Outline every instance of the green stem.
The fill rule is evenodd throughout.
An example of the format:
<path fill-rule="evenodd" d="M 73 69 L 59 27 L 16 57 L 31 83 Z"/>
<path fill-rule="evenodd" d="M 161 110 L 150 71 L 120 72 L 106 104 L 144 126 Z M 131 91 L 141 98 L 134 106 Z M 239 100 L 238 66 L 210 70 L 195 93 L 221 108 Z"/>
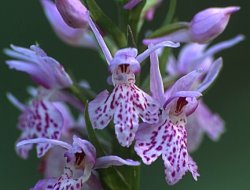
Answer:
<path fill-rule="evenodd" d="M 73 85 L 68 89 L 74 96 L 75 96 L 84 104 L 85 103 L 87 99 L 81 94 L 81 92 L 77 86 Z"/>
<path fill-rule="evenodd" d="M 163 23 L 163 25 L 167 25 L 170 24 L 174 16 L 175 10 L 176 10 L 177 0 L 170 0 L 170 3 L 167 15 Z"/>

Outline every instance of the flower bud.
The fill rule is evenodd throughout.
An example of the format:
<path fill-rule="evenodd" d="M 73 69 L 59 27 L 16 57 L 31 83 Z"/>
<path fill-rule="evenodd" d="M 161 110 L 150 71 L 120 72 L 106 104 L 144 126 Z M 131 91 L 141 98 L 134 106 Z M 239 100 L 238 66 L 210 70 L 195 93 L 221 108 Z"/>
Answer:
<path fill-rule="evenodd" d="M 193 42 L 204 43 L 214 39 L 224 31 L 229 21 L 229 19 L 232 13 L 236 12 L 241 8 L 239 7 L 227 7 L 225 8 L 212 8 L 206 9 L 196 14 L 193 18 L 190 24 L 190 28 L 189 31 L 190 37 Z"/>
<path fill-rule="evenodd" d="M 56 0 L 55 2 L 58 10 L 66 23 L 70 26 L 74 28 L 83 28 L 87 26 L 88 25 L 87 16 L 88 15 L 86 7 L 79 1 L 81 0 Z"/>
<path fill-rule="evenodd" d="M 175 23 L 177 29 L 172 31 L 168 30 L 165 31 L 166 35 L 154 38 L 148 38 L 143 40 L 144 45 L 160 43 L 162 41 L 168 41 L 188 43 L 192 42 L 201 43 L 206 43 L 214 39 L 222 33 L 225 29 L 229 21 L 231 14 L 238 11 L 241 7 L 231 7 L 221 8 L 212 8 L 206 9 L 198 13 L 193 17 L 192 21 L 188 23 L 184 22 Z"/>

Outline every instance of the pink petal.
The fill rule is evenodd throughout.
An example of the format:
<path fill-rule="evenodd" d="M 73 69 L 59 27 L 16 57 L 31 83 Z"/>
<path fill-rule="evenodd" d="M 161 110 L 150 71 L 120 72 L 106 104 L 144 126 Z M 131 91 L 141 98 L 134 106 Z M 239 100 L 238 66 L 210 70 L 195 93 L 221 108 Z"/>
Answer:
<path fill-rule="evenodd" d="M 187 130 L 188 138 L 187 142 L 188 152 L 194 152 L 199 146 L 203 138 L 204 131 L 203 130 L 199 125 L 198 120 L 197 122 L 196 112 L 195 112 L 190 116 L 188 118 L 186 128 Z"/>
<path fill-rule="evenodd" d="M 150 96 L 141 90 L 136 86 L 134 85 L 131 89 L 133 93 L 133 104 L 136 110 L 143 121 L 148 123 L 150 124 L 157 123 L 159 120 L 159 115 L 158 117 L 159 111 L 159 107 L 160 107 L 159 103 Z"/>
<path fill-rule="evenodd" d="M 201 101 L 195 113 L 195 115 L 199 124 L 199 127 L 203 129 L 211 139 L 215 141 L 219 139 L 219 138 L 225 131 L 224 121 L 220 118 L 220 116 L 211 112 L 207 106 L 202 102 Z"/>
<path fill-rule="evenodd" d="M 163 121 L 156 125 L 150 125 L 145 123 L 143 127 L 140 128 L 136 135 L 135 152 L 141 157 L 143 162 L 148 165 L 149 165 L 153 162 L 162 154 L 162 150 L 165 143 L 166 137 L 164 133 L 167 123 L 167 121 Z"/>
<path fill-rule="evenodd" d="M 41 101 L 35 100 L 31 103 L 33 104 L 27 108 L 22 114 L 19 119 L 19 128 L 22 132 L 21 136 L 18 141 L 22 140 L 36 138 L 43 137 L 51 139 L 58 139 L 60 138 L 63 125 L 63 118 L 61 114 L 56 108 L 53 104 L 45 100 Z M 37 145 L 37 157 L 41 157 L 48 151 L 51 146 L 50 144 L 45 143 L 41 143 Z M 25 145 L 22 147 L 17 148 L 17 151 L 20 156 L 27 159 L 29 150 L 32 148 L 32 145 Z"/>
<path fill-rule="evenodd" d="M 193 160 L 191 156 L 189 156 L 189 162 L 188 167 L 189 165 L 189 170 L 192 174 L 193 177 L 195 181 L 197 181 L 197 177 L 201 176 L 200 175 L 198 172 L 198 166 L 197 165 Z"/>
<path fill-rule="evenodd" d="M 73 168 L 67 167 L 64 172 L 65 172 L 59 179 L 57 183 L 55 185 L 53 190 L 55 189 L 56 190 L 60 190 L 71 189 L 69 188 L 76 190 L 81 190 L 83 185 L 83 183 L 81 179 L 82 178 L 73 179 L 74 171 L 71 169 Z"/>
<path fill-rule="evenodd" d="M 55 184 L 57 181 L 57 180 L 53 178 L 51 178 L 47 179 L 39 180 L 34 187 L 29 190 L 53 190 L 53 188 Z"/>
<path fill-rule="evenodd" d="M 93 127 L 95 128 L 102 129 L 106 127 L 111 120 L 113 116 L 115 107 L 115 104 L 119 104 L 117 103 L 119 102 L 115 101 L 115 94 L 113 91 L 111 95 L 110 96 L 107 90 L 106 90 L 97 95 L 97 96 L 94 100 L 89 103 L 89 109 L 88 107 L 89 115 L 90 119 Z"/>

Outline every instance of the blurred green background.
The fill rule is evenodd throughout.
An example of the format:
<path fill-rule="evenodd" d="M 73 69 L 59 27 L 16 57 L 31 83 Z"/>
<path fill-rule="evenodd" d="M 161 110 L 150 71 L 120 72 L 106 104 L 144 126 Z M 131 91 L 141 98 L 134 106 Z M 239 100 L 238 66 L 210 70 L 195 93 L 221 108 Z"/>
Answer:
<path fill-rule="evenodd" d="M 232 16 L 230 23 L 223 35 L 216 39 L 218 42 L 232 37 L 239 33 L 245 34 L 247 38 L 242 44 L 218 54 L 224 58 L 224 67 L 215 85 L 208 92 L 205 97 L 205 102 L 209 105 L 211 109 L 219 113 L 225 120 L 227 130 L 219 142 L 215 143 L 211 141 L 206 137 L 198 151 L 193 154 L 193 158 L 197 162 L 201 176 L 197 182 L 194 182 L 190 174 L 186 175 L 176 186 L 168 186 L 165 182 L 162 162 L 160 158 L 155 164 L 148 167 L 143 167 L 141 182 L 143 190 L 159 189 L 171 189 L 175 190 L 184 189 L 193 190 L 250 189 L 250 128 L 248 119 L 250 118 L 250 64 L 249 57 L 250 53 L 248 36 L 250 33 L 250 1 L 244 0 L 201 0 L 203 1 L 192 0 L 184 1 L 179 1 L 176 14 L 180 20 L 189 21 L 195 13 L 208 7 L 219 6 L 239 5 L 242 9 L 241 11 Z M 60 62 L 69 70 L 73 72 L 78 80 L 83 79 L 87 79 L 93 88 L 98 91 L 102 90 L 106 80 L 107 72 L 96 52 L 86 49 L 73 48 L 66 45 L 57 38 L 51 29 L 44 15 L 38 0 L 22 1 L 2 1 L 0 8 L 0 49 L 8 47 L 10 43 L 26 47 L 38 42 L 41 46 L 51 56 L 55 58 Z M 20 133 L 16 128 L 17 118 L 20 112 L 12 106 L 7 100 L 5 95 L 8 90 L 15 94 L 21 101 L 27 98 L 26 86 L 33 84 L 25 74 L 11 71 L 6 66 L 4 62 L 6 58 L 1 52 L 0 57 L 0 117 L 1 121 L 0 154 L 0 173 L 1 189 L 12 190 L 23 190 L 28 189 L 33 186 L 40 177 L 36 170 L 38 161 L 33 151 L 33 153 L 29 160 L 25 161 L 17 157 L 14 148 L 14 144 Z M 107 0 L 103 1 L 99 0 L 100 4 L 108 13 L 111 17 L 115 18 L 115 7 L 111 0 Z M 157 12 L 155 21 L 148 24 L 150 28 L 158 25 L 157 21 L 162 19 L 161 13 L 167 10 L 167 0 L 166 0 Z"/>

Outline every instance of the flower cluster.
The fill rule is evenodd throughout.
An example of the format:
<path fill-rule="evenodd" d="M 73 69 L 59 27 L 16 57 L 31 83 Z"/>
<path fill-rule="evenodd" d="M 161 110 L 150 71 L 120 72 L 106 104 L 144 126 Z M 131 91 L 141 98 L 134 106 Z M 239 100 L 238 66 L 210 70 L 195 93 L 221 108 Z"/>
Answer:
<path fill-rule="evenodd" d="M 48 55 L 37 45 L 33 45 L 29 48 L 24 48 L 13 45 L 4 52 L 13 59 L 5 62 L 10 68 L 27 73 L 36 84 L 37 88 L 27 88 L 31 96 L 27 104 L 23 104 L 10 93 L 6 94 L 11 103 L 21 111 L 18 122 L 18 129 L 22 132 L 16 144 L 17 154 L 26 160 L 34 144 L 36 145 L 37 155 L 41 159 L 40 168 L 44 175 L 44 179 L 38 181 L 32 190 L 96 189 L 128 189 L 138 183 L 139 157 L 144 164 L 150 165 L 161 155 L 164 164 L 166 182 L 171 185 L 177 183 L 189 170 L 196 181 L 199 175 L 198 168 L 190 153 L 197 149 L 205 133 L 213 140 L 218 140 L 225 129 L 223 120 L 219 115 L 212 112 L 201 99 L 203 94 L 217 78 L 222 66 L 222 58 L 214 58 L 215 54 L 225 49 L 232 47 L 244 39 L 242 35 L 214 45 L 210 45 L 211 41 L 221 34 L 226 28 L 231 14 L 239 10 L 240 7 L 210 8 L 197 13 L 190 22 L 167 23 L 157 30 L 148 34 L 143 41 L 138 40 L 138 35 L 145 19 L 149 21 L 154 20 L 154 12 L 163 1 L 153 0 L 145 2 L 141 0 L 129 0 L 119 4 L 123 10 L 134 19 L 125 19 L 128 26 L 128 36 L 125 35 L 126 28 L 116 26 L 105 14 L 95 1 L 86 1 L 84 5 L 80 0 L 40 0 L 46 16 L 58 37 L 68 44 L 73 46 L 89 48 L 96 50 L 101 49 L 101 55 L 111 75 L 110 80 L 113 87 L 112 93 L 105 90 L 96 95 L 88 83 L 73 81 L 60 63 Z M 140 71 L 146 67 L 145 60 L 150 57 L 150 71 L 144 79 Z M 188 43 L 181 48 L 177 59 L 172 52 L 164 51 L 179 47 L 181 43 Z M 75 109 L 80 113 L 77 121 L 70 110 Z M 126 177 L 132 173 L 136 180 L 128 182 Z M 123 166 L 132 166 L 127 170 L 110 166 Z M 94 130 L 108 127 L 108 130 Z M 140 77 L 141 81 L 136 81 L 136 77 Z M 147 45 L 138 48 L 142 44 Z"/>

